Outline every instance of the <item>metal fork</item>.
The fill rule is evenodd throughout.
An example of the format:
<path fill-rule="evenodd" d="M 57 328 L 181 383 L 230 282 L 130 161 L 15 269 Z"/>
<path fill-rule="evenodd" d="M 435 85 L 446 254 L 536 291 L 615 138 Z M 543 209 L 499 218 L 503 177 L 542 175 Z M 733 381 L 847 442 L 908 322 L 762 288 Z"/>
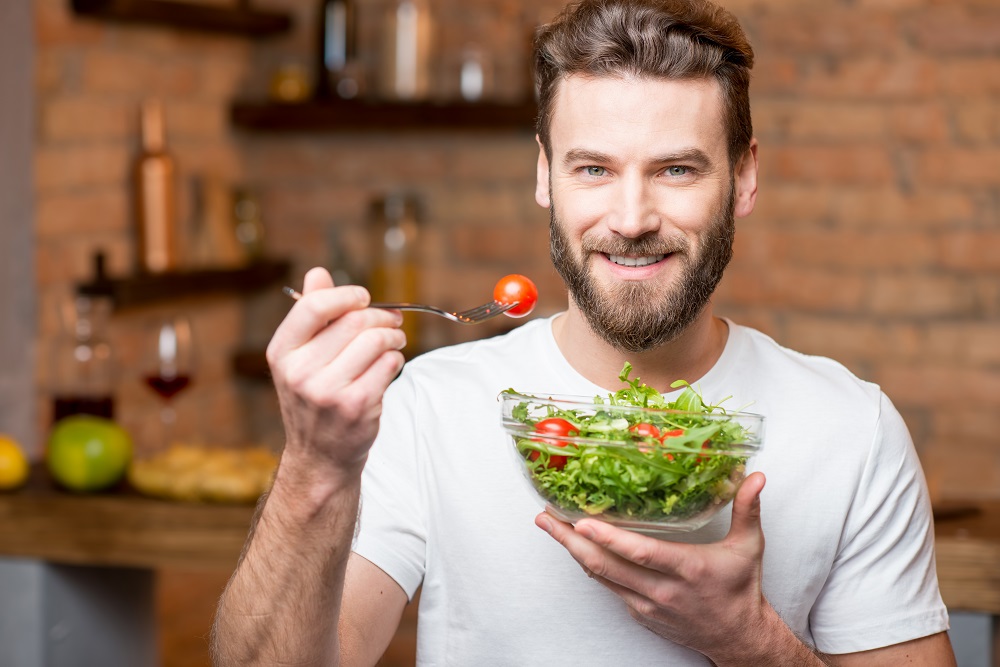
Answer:
<path fill-rule="evenodd" d="M 392 309 L 431 313 L 461 324 L 477 324 L 497 316 L 516 306 L 518 302 L 503 304 L 496 301 L 492 301 L 480 306 L 466 310 L 457 312 L 446 311 L 429 305 L 406 303 L 389 303 L 373 302 L 368 305 L 373 308 Z M 302 298 L 302 294 L 290 287 L 286 286 L 281 289 L 285 294 L 296 300 Z"/>

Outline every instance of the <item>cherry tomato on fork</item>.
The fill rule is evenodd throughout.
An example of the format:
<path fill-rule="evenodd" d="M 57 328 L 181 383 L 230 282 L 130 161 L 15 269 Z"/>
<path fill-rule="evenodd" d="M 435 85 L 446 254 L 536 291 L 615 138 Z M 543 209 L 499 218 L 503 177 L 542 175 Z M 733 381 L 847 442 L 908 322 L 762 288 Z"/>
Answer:
<path fill-rule="evenodd" d="M 575 426 L 563 418 L 548 418 L 535 423 L 535 432 L 556 436 L 567 437 L 578 435 L 579 432 Z M 561 469 L 567 463 L 567 456 L 550 455 L 547 467 Z M 557 447 L 565 447 L 567 443 L 555 440 L 540 438 L 533 438 L 535 442 Z M 533 451 L 528 455 L 531 461 L 537 460 L 539 456 L 539 451 Z"/>
<path fill-rule="evenodd" d="M 517 303 L 517 305 L 504 313 L 508 316 L 516 318 L 526 316 L 533 310 L 538 298 L 538 291 L 534 283 L 525 276 L 517 274 L 510 274 L 500 279 L 494 288 L 493 299 L 499 303 L 504 304 Z"/>

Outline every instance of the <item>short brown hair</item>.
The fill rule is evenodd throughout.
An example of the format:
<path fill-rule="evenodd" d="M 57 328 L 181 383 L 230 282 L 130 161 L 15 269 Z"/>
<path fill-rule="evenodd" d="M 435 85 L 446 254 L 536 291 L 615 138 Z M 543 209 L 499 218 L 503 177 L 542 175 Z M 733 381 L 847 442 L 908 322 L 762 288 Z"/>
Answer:
<path fill-rule="evenodd" d="M 643 76 L 673 79 L 716 78 L 723 91 L 724 118 L 730 162 L 734 164 L 750 146 L 752 131 L 749 98 L 749 84 L 754 55 L 744 31 L 731 13 L 707 0 L 582 0 L 568 6 L 550 23 L 539 28 L 535 42 L 535 78 L 539 107 L 536 131 L 550 159 L 549 129 L 556 90 L 560 80 L 572 74 L 600 76 Z"/>

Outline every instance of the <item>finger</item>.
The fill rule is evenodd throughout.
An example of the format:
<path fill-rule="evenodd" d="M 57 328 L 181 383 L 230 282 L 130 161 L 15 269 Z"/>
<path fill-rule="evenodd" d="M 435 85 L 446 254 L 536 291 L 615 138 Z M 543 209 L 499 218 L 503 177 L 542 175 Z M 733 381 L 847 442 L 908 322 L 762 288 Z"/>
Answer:
<path fill-rule="evenodd" d="M 404 354 L 396 350 L 383 353 L 371 366 L 354 381 L 358 390 L 372 396 L 377 396 L 381 399 L 388 387 L 401 371 L 405 362 Z"/>
<path fill-rule="evenodd" d="M 297 350 L 296 354 L 312 365 L 327 363 L 339 355 L 348 344 L 365 330 L 377 328 L 389 328 L 398 329 L 403 323 L 402 315 L 391 311 L 377 309 L 366 308 L 348 312 L 330 324 Z"/>
<path fill-rule="evenodd" d="M 763 547 L 763 534 L 760 518 L 760 494 L 766 482 L 764 474 L 758 471 L 746 477 L 741 484 L 733 501 L 731 526 L 728 534 L 725 539 L 727 543 L 744 546 L 752 552 L 761 551 Z"/>
<path fill-rule="evenodd" d="M 326 269 L 319 267 L 314 267 L 305 274 L 303 285 L 303 294 L 307 294 L 316 290 L 334 287 L 334 282 L 331 275 Z"/>
<path fill-rule="evenodd" d="M 545 511 L 536 517 L 536 524 L 548 532 L 556 541 L 560 543 L 592 578 L 604 580 L 634 591 L 652 590 L 662 585 L 663 575 L 659 571 L 655 571 L 628 561 L 589 538 L 586 531 L 581 532 L 569 524 L 556 520 Z"/>
<path fill-rule="evenodd" d="M 691 545 L 660 540 L 616 527 L 601 521 L 583 519 L 576 524 L 575 530 L 597 544 L 627 561 L 656 572 L 675 576 L 681 573 L 681 569 L 690 557 Z"/>
<path fill-rule="evenodd" d="M 405 334 L 398 328 L 373 328 L 364 330 L 351 340 L 335 358 L 323 366 L 315 369 L 305 381 L 303 388 L 305 392 L 318 396 L 325 395 L 354 382 L 366 372 L 384 353 L 397 351 L 403 348 L 406 342 Z"/>
<path fill-rule="evenodd" d="M 339 318 L 348 312 L 366 307 L 370 301 L 370 295 L 364 288 L 356 286 L 346 286 L 329 288 L 315 289 L 298 300 L 277 329 L 267 350 L 268 360 L 272 364 L 289 351 L 300 347 L 313 338 L 333 321 Z"/>

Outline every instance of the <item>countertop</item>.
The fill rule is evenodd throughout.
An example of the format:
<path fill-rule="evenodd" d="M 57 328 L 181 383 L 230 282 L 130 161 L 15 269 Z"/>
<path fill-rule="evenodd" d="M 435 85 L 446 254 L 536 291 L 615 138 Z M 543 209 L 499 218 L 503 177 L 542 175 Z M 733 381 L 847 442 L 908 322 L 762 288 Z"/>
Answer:
<path fill-rule="evenodd" d="M 39 559 L 60 563 L 117 567 L 205 569 L 230 571 L 235 567 L 253 517 L 254 507 L 247 505 L 217 505 L 171 502 L 147 498 L 126 490 L 90 495 L 72 494 L 56 490 L 49 481 L 33 477 L 31 484 L 15 492 L 0 493 L 0 555 Z M 935 506 L 935 521 L 937 568 L 942 595 L 950 609 L 1000 614 L 1000 500 L 960 502 L 951 501 Z"/>

